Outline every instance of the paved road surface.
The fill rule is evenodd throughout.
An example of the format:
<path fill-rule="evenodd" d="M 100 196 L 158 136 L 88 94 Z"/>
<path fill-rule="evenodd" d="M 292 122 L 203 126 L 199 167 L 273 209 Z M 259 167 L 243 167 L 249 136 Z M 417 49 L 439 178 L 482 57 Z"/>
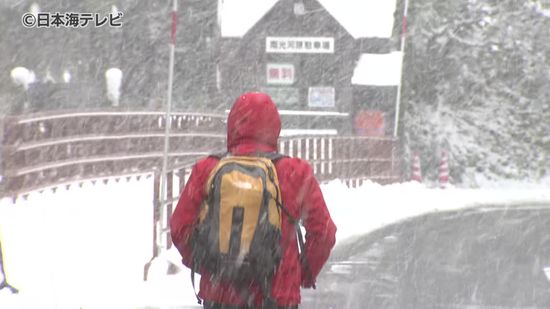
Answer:
<path fill-rule="evenodd" d="M 316 290 L 303 291 L 301 309 L 375 309 L 410 308 L 429 309 L 433 308 L 466 309 L 522 309 L 550 308 L 550 278 L 546 278 L 543 269 L 550 266 L 550 205 L 525 205 L 505 208 L 496 206 L 429 214 L 397 223 L 360 237 L 355 242 L 338 245 L 319 278 Z M 138 309 L 196 309 L 200 306 L 186 307 L 144 307 Z"/>
<path fill-rule="evenodd" d="M 487 207 L 426 215 L 395 224 L 361 237 L 355 242 L 338 246 L 331 258 L 331 265 L 327 265 L 319 278 L 317 291 L 304 291 L 302 309 L 347 308 L 375 309 L 384 308 L 550 308 L 550 282 L 542 270 L 550 265 L 550 205 L 524 205 L 513 207 Z"/>

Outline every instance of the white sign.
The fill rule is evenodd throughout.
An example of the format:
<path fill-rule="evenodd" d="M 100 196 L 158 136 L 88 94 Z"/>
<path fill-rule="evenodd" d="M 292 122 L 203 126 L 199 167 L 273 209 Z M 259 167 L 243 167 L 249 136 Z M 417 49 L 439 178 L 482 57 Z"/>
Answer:
<path fill-rule="evenodd" d="M 330 37 L 266 37 L 266 52 L 269 53 L 334 53 L 334 38 Z"/>
<path fill-rule="evenodd" d="M 266 67 L 266 76 L 267 84 L 276 84 L 289 85 L 294 83 L 294 64 L 276 64 L 268 63 Z"/>
<path fill-rule="evenodd" d="M 335 107 L 335 91 L 334 87 L 310 87 L 308 93 L 308 107 Z"/>

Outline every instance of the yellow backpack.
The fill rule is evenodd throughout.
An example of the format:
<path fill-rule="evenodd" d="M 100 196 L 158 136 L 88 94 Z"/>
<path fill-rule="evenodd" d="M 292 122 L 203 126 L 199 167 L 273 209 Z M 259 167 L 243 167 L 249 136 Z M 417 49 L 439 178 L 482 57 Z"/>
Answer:
<path fill-rule="evenodd" d="M 191 239 L 193 255 L 192 281 L 194 270 L 205 269 L 212 275 L 212 280 L 227 280 L 244 286 L 249 284 L 251 280 L 256 280 L 261 286 L 265 297 L 269 299 L 270 284 L 273 274 L 280 263 L 282 252 L 280 245 L 281 231 L 281 211 L 288 213 L 282 204 L 279 184 L 275 167 L 273 162 L 283 156 L 278 154 L 263 154 L 259 156 L 223 156 L 210 174 L 206 186 L 207 197 L 201 206 L 198 223 Z"/>

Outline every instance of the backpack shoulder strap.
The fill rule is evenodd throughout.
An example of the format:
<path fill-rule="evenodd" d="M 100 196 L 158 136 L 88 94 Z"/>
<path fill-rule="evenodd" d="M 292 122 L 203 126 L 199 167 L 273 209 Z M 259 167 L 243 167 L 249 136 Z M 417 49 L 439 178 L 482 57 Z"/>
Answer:
<path fill-rule="evenodd" d="M 256 156 L 265 158 L 269 159 L 274 163 L 280 159 L 281 159 L 288 156 L 285 155 L 277 152 L 256 152 Z"/>
<path fill-rule="evenodd" d="M 229 155 L 229 152 L 226 151 L 226 152 L 213 153 L 208 155 L 208 157 L 212 157 L 215 158 L 219 160 Z"/>
<path fill-rule="evenodd" d="M 261 157 L 269 159 L 274 162 L 282 158 L 289 157 L 289 156 L 276 152 L 259 152 L 259 151 L 254 153 L 254 156 L 259 157 Z M 217 153 L 213 153 L 208 155 L 209 157 L 213 157 L 219 159 L 221 159 L 225 157 L 230 156 L 230 152 L 221 152 Z"/>

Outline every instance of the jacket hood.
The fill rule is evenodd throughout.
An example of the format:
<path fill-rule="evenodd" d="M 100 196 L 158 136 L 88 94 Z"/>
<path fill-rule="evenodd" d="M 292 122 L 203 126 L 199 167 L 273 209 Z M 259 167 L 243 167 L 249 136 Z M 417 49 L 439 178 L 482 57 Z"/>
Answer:
<path fill-rule="evenodd" d="M 229 152 L 234 153 L 249 153 L 257 151 L 268 152 L 272 152 L 277 150 L 277 143 L 281 128 L 281 120 L 276 106 L 268 94 L 257 92 L 250 92 L 242 95 L 235 101 L 228 116 L 227 125 L 227 147 Z"/>

